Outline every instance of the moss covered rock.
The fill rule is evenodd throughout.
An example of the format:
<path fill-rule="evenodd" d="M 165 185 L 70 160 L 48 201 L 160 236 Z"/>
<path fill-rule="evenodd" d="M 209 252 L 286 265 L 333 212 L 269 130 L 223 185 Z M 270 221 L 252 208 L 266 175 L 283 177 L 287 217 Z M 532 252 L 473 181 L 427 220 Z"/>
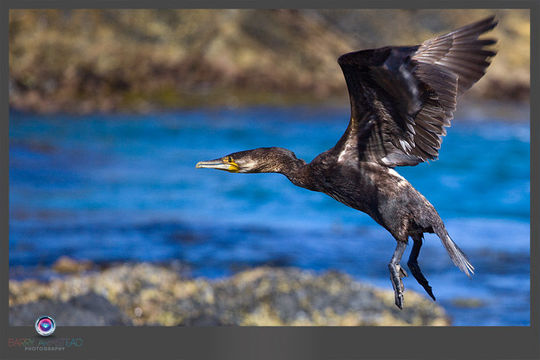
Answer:
<path fill-rule="evenodd" d="M 89 294 L 94 294 L 108 300 L 136 325 L 195 326 L 240 325 L 269 326 L 295 325 L 340 326 L 379 325 L 389 326 L 398 325 L 449 325 L 450 321 L 442 308 L 435 303 L 412 291 L 406 291 L 405 308 L 401 311 L 395 307 L 392 290 L 382 290 L 354 280 L 347 275 L 337 272 L 314 273 L 293 268 L 275 268 L 263 267 L 245 271 L 228 278 L 217 280 L 183 278 L 171 268 L 147 264 L 122 264 L 96 273 L 71 275 L 45 283 L 40 283 L 33 280 L 10 281 L 9 303 L 12 311 L 23 304 L 37 304 L 45 299 L 54 302 L 68 302 L 72 299 Z M 69 325 L 90 325 L 84 321 Z"/>
<path fill-rule="evenodd" d="M 529 99 L 530 31 L 528 10 L 249 10 L 22 10 L 10 10 L 9 28 L 10 104 L 12 108 L 42 112 L 66 111 L 73 112 L 112 111 L 119 110 L 138 111 L 165 108 L 313 103 L 334 99 L 346 106 L 348 98 L 344 78 L 335 59 L 343 53 L 360 49 L 390 45 L 411 45 L 419 43 L 430 37 L 494 14 L 500 19 L 500 24 L 493 33 L 499 40 L 499 52 L 486 76 L 467 95 L 501 99 Z"/>

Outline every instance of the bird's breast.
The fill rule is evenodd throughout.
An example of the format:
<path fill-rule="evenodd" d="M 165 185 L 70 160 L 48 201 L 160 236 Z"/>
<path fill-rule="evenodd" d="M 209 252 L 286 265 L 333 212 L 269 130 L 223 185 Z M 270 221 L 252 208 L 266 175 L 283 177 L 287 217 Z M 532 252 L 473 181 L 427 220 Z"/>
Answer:
<path fill-rule="evenodd" d="M 358 163 L 358 165 L 329 167 L 320 178 L 322 191 L 336 200 L 352 208 L 366 213 L 383 226 L 394 218 L 401 217 L 407 210 L 417 197 L 417 193 L 407 180 L 402 177 L 394 170 L 379 165 Z"/>

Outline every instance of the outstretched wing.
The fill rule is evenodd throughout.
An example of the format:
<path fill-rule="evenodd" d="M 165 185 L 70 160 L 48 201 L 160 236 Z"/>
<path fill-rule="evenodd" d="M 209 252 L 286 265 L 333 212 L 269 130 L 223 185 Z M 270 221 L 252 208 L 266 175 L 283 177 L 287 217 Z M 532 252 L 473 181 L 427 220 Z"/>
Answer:
<path fill-rule="evenodd" d="M 491 59 L 497 53 L 487 47 L 497 41 L 490 39 L 480 40 L 479 36 L 495 27 L 497 23 L 493 16 L 435 38 L 425 41 L 422 45 L 407 47 L 386 47 L 378 49 L 354 52 L 343 55 L 338 59 L 347 83 L 351 105 L 351 119 L 346 132 L 336 146 L 338 151 L 350 151 L 356 148 L 359 161 L 373 161 L 390 167 L 416 164 L 432 159 L 436 159 L 444 136 L 452 118 L 456 107 L 456 98 L 469 88 L 484 75 Z"/>

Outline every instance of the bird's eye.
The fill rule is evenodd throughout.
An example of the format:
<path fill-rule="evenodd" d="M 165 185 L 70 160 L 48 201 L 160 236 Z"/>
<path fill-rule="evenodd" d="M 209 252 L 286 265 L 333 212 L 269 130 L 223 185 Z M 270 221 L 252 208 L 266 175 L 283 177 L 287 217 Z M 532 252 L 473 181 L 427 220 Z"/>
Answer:
<path fill-rule="evenodd" d="M 229 156 L 228 155 L 227 160 L 229 163 L 232 162 L 233 162 L 233 160 L 231 156 Z"/>

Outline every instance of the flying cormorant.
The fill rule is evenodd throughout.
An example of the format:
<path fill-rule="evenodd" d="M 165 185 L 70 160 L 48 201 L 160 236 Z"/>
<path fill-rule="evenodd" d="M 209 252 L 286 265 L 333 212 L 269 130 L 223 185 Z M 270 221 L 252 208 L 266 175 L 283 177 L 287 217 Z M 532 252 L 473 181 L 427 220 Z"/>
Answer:
<path fill-rule="evenodd" d="M 388 266 L 395 294 L 395 304 L 402 310 L 404 289 L 402 278 L 408 275 L 399 263 L 410 236 L 414 242 L 407 264 L 412 274 L 430 296 L 435 300 L 431 287 L 421 271 L 417 261 L 424 233 L 435 233 L 441 240 L 454 264 L 469 277 L 474 268 L 464 253 L 452 240 L 435 208 L 405 179 L 393 169 L 397 166 L 413 166 L 425 161 L 437 159 L 442 140 L 456 108 L 456 99 L 482 77 L 496 52 L 488 47 L 496 43 L 494 39 L 479 39 L 480 35 L 494 28 L 497 23 L 493 16 L 428 40 L 417 46 L 391 46 L 348 53 L 338 58 L 347 84 L 351 107 L 351 117 L 346 131 L 334 147 L 318 156 L 309 164 L 287 149 L 273 147 L 237 152 L 215 160 L 198 162 L 196 167 L 218 169 L 236 173 L 281 173 L 297 186 L 327 194 L 343 204 L 366 213 L 392 234 L 398 244 Z"/>

